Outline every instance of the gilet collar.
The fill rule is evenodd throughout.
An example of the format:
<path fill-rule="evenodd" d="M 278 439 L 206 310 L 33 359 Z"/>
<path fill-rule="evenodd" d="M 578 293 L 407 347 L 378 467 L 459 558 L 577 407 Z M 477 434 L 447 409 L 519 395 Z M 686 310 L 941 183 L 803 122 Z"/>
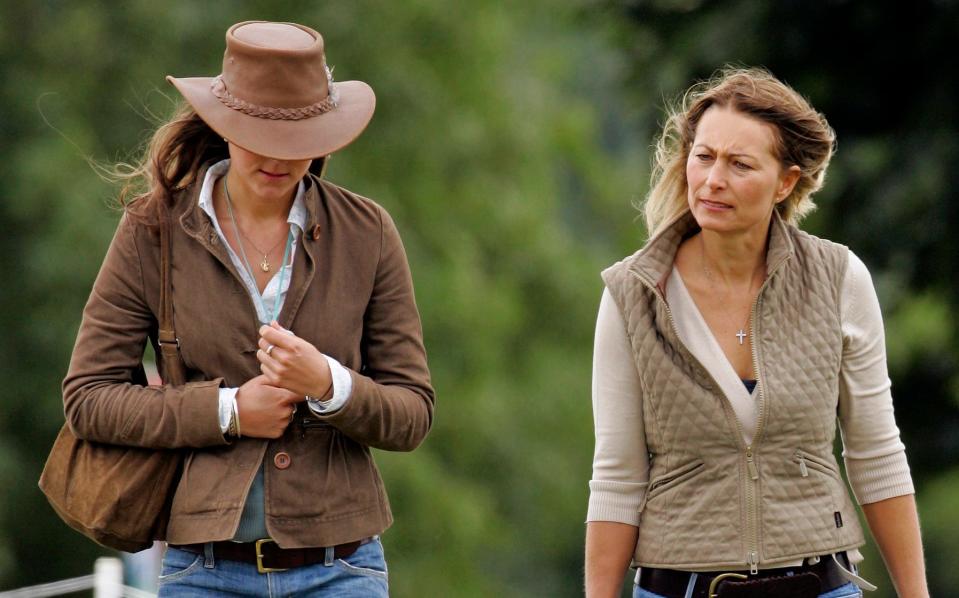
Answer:
<path fill-rule="evenodd" d="M 672 269 L 677 251 L 682 241 L 701 229 L 688 209 L 678 216 L 658 233 L 648 241 L 631 265 L 630 270 L 654 286 L 663 289 L 663 285 Z M 769 237 L 767 245 L 767 277 L 794 253 L 794 245 L 789 230 L 790 226 L 782 219 L 777 210 L 774 210 L 770 224 Z"/>

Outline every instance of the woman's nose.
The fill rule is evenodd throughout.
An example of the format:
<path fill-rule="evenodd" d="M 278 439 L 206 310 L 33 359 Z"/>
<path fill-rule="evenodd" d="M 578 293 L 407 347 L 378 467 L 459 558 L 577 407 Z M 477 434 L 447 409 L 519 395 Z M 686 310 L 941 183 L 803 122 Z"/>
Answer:
<path fill-rule="evenodd" d="M 711 188 L 721 188 L 725 186 L 726 178 L 726 174 L 725 169 L 719 160 L 710 166 L 706 180 L 707 185 Z"/>

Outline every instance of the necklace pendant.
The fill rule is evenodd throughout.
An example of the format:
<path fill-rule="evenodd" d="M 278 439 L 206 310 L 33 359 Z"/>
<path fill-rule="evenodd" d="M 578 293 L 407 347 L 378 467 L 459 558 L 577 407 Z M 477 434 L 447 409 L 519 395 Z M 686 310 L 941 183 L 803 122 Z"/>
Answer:
<path fill-rule="evenodd" d="M 266 257 L 265 254 L 260 264 L 260 266 L 261 270 L 265 272 L 269 272 L 271 268 L 271 266 L 267 259 L 267 255 Z"/>
<path fill-rule="evenodd" d="M 739 339 L 739 344 L 742 345 L 744 344 L 744 339 L 749 335 L 742 329 L 741 328 L 735 336 Z"/>

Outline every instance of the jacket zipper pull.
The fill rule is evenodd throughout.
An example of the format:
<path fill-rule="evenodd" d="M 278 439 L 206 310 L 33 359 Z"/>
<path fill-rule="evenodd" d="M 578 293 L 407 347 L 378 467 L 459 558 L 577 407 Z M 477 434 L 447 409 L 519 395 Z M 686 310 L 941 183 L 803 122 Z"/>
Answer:
<path fill-rule="evenodd" d="M 758 574 L 758 557 L 756 551 L 750 551 L 748 555 L 747 561 L 750 567 L 750 574 L 754 575 Z"/>
<path fill-rule="evenodd" d="M 808 470 L 806 465 L 804 456 L 801 453 L 799 456 L 799 462 L 800 470 L 802 477 L 808 477 Z"/>
<path fill-rule="evenodd" d="M 759 474 L 753 458 L 753 454 L 751 450 L 747 450 L 746 454 L 747 460 L 747 464 L 749 473 L 752 480 L 759 480 Z"/>

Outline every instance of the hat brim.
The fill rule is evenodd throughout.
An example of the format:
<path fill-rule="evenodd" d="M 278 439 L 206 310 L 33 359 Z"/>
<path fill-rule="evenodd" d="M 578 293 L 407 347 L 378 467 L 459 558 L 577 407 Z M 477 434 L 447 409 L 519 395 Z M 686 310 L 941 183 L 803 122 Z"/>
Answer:
<path fill-rule="evenodd" d="M 212 77 L 175 78 L 168 75 L 167 80 L 174 85 L 200 116 L 215 132 L 243 148 L 260 155 L 277 159 L 290 160 L 311 159 L 328 155 L 346 146 L 359 136 L 372 118 L 375 106 L 375 94 L 370 86 L 360 81 L 335 82 L 339 98 L 335 108 L 321 115 L 298 120 L 276 120 L 251 116 L 226 106 L 211 91 Z"/>

